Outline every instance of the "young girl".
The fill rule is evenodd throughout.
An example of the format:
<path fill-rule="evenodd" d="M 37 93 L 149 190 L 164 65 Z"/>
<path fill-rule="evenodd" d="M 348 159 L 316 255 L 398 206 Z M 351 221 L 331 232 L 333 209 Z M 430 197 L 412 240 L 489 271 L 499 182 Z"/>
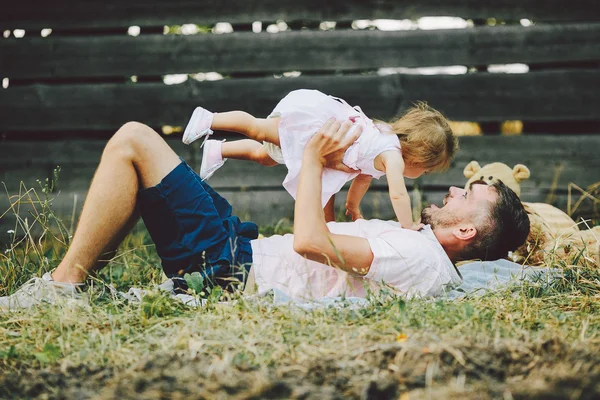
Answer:
<path fill-rule="evenodd" d="M 267 166 L 285 164 L 289 171 L 282 185 L 295 199 L 304 147 L 309 140 L 327 120 L 333 117 L 339 120 L 349 119 L 363 127 L 362 135 L 344 154 L 343 163 L 358 171 L 354 173 L 326 169 L 323 174 L 322 202 L 328 220 L 334 220 L 332 196 L 340 190 L 347 181 L 354 179 L 349 190 L 346 203 L 346 215 L 351 215 L 353 221 L 362 217 L 359 205 L 369 186 L 372 179 L 387 175 L 390 197 L 395 214 L 402 227 L 418 229 L 420 225 L 413 223 L 410 201 L 403 177 L 414 179 L 425 173 L 441 171 L 447 168 L 457 149 L 457 142 L 447 121 L 441 113 L 423 104 L 411 108 L 405 115 L 389 124 L 374 122 L 365 116 L 360 107 L 352 107 L 342 99 L 326 95 L 316 90 L 294 90 L 281 100 L 267 119 L 258 119 L 247 113 L 240 111 L 213 113 L 200 107 L 196 108 L 184 132 L 183 143 L 188 144 L 217 130 L 241 133 L 251 139 L 228 142 L 213 140 L 205 140 L 200 173 L 201 179 L 208 179 L 228 158 L 254 161 Z"/>

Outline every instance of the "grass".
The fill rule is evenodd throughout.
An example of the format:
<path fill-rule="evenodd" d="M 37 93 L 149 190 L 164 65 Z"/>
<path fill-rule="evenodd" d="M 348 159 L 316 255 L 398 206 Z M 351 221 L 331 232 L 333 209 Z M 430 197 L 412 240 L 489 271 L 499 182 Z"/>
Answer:
<path fill-rule="evenodd" d="M 209 296 L 205 308 L 191 309 L 151 288 L 163 280 L 159 262 L 146 232 L 137 229 L 123 244 L 114 260 L 93 280 L 86 299 L 0 315 L 0 398 L 306 398 L 323 399 L 346 398 L 456 399 L 565 398 L 597 398 L 600 394 L 600 270 L 587 258 L 578 253 L 556 261 L 553 266 L 564 271 L 560 278 L 548 281 L 543 279 L 460 300 L 408 300 L 390 293 L 377 294 L 364 308 L 341 307 L 304 311 L 292 306 L 276 306 L 267 298 L 248 298 L 235 294 L 225 299 Z M 10 293 L 31 277 L 53 269 L 67 249 L 70 232 L 60 230 L 43 193 L 33 197 L 40 211 L 37 221 L 47 229 L 37 241 L 25 234 L 23 221 L 16 225 L 14 242 L 0 257 L 1 295 Z M 114 295 L 107 284 L 123 291 L 132 286 L 148 288 L 151 293 L 140 302 L 128 302 Z M 262 229 L 266 234 L 285 232 L 290 226 L 285 224 Z"/>

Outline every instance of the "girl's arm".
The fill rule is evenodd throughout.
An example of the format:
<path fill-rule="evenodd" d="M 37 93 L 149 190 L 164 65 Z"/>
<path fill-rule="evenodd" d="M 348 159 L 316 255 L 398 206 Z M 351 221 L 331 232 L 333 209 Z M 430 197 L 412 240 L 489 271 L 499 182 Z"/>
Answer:
<path fill-rule="evenodd" d="M 360 203 L 362 199 L 366 193 L 370 185 L 372 178 L 370 175 L 360 174 L 352 181 L 347 197 L 346 204 L 346 215 L 351 215 L 353 221 L 358 219 L 362 219 L 363 217 L 360 211 Z"/>
<path fill-rule="evenodd" d="M 420 224 L 414 224 L 413 221 L 410 198 L 405 185 L 403 173 L 404 173 L 404 162 L 400 151 L 386 151 L 377 156 L 376 163 L 380 164 L 387 177 L 389 190 L 389 194 L 394 211 L 397 218 L 403 228 L 411 229 L 420 230 Z"/>

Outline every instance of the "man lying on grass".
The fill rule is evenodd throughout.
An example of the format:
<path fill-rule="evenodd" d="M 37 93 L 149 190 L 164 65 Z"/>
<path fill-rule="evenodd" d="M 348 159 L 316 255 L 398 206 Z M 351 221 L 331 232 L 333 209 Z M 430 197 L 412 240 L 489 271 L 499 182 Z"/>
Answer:
<path fill-rule="evenodd" d="M 360 135 L 360 128 L 346 136 L 353 123 L 329 120 L 306 145 L 295 207 L 294 234 L 257 239 L 257 226 L 252 222 L 243 223 L 233 215 L 231 205 L 202 180 L 151 128 L 136 122 L 126 123 L 108 142 L 90 187 L 72 243 L 65 256 L 53 273 L 32 279 L 12 295 L 0 299 L 0 308 L 13 309 L 29 307 L 45 302 L 52 303 L 57 297 L 78 296 L 89 272 L 102 267 L 109 257 L 141 215 L 154 242 L 165 273 L 180 288 L 185 288 L 184 274 L 198 271 L 213 284 L 225 286 L 237 279 L 263 292 L 276 287 L 297 299 L 311 299 L 327 296 L 365 296 L 368 291 L 385 285 L 407 295 L 438 295 L 462 281 L 453 263 L 460 260 L 501 258 L 524 242 L 529 232 L 529 220 L 517 196 L 501 182 L 491 186 L 475 181 L 468 190 L 451 187 L 442 207 L 431 206 L 423 210 L 421 222 L 426 225 L 419 231 L 404 229 L 395 221 L 371 220 L 326 224 L 321 203 L 322 171 L 326 167 L 349 171 L 341 162 L 344 152 Z"/>

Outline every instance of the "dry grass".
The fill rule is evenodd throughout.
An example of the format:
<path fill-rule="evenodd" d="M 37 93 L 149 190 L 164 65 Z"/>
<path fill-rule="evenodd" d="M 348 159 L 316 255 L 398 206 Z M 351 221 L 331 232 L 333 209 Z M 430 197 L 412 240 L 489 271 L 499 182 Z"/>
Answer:
<path fill-rule="evenodd" d="M 572 183 L 568 185 L 569 193 L 567 204 L 567 213 L 547 204 L 537 203 L 524 203 L 526 210 L 529 214 L 531 223 L 531 231 L 524 245 L 519 248 L 513 255 L 514 260 L 523 264 L 541 266 L 560 264 L 565 266 L 575 257 L 590 268 L 600 268 L 600 213 L 598 209 L 600 202 L 600 181 L 590 186 L 585 190 Z M 583 206 L 587 206 L 586 212 L 581 213 Z M 548 197 L 553 197 L 552 192 Z"/>
<path fill-rule="evenodd" d="M 138 303 L 130 303 L 113 295 L 104 282 L 122 289 L 135 285 L 150 288 L 162 279 L 158 259 L 146 234 L 140 230 L 129 237 L 112 263 L 97 276 L 85 299 L 8 314 L 0 314 L 0 398 L 306 398 L 322 399 L 345 398 L 474 398 L 597 398 L 600 394 L 600 272 L 576 253 L 552 263 L 563 271 L 562 277 L 549 281 L 541 279 L 477 297 L 469 296 L 460 300 L 407 300 L 386 292 L 372 297 L 368 306 L 357 310 L 350 307 L 320 309 L 308 312 L 289 306 L 274 306 L 269 298 L 255 299 L 233 295 L 229 304 L 220 304 L 218 296 L 209 296 L 206 308 L 190 309 L 156 291 Z M 35 240 L 23 230 L 16 232 L 14 245 L 0 258 L 1 296 L 11 292 L 30 277 L 54 268 L 67 248 L 69 235 L 56 234 L 55 220 L 43 194 L 37 207 L 43 207 L 45 234 Z"/>

